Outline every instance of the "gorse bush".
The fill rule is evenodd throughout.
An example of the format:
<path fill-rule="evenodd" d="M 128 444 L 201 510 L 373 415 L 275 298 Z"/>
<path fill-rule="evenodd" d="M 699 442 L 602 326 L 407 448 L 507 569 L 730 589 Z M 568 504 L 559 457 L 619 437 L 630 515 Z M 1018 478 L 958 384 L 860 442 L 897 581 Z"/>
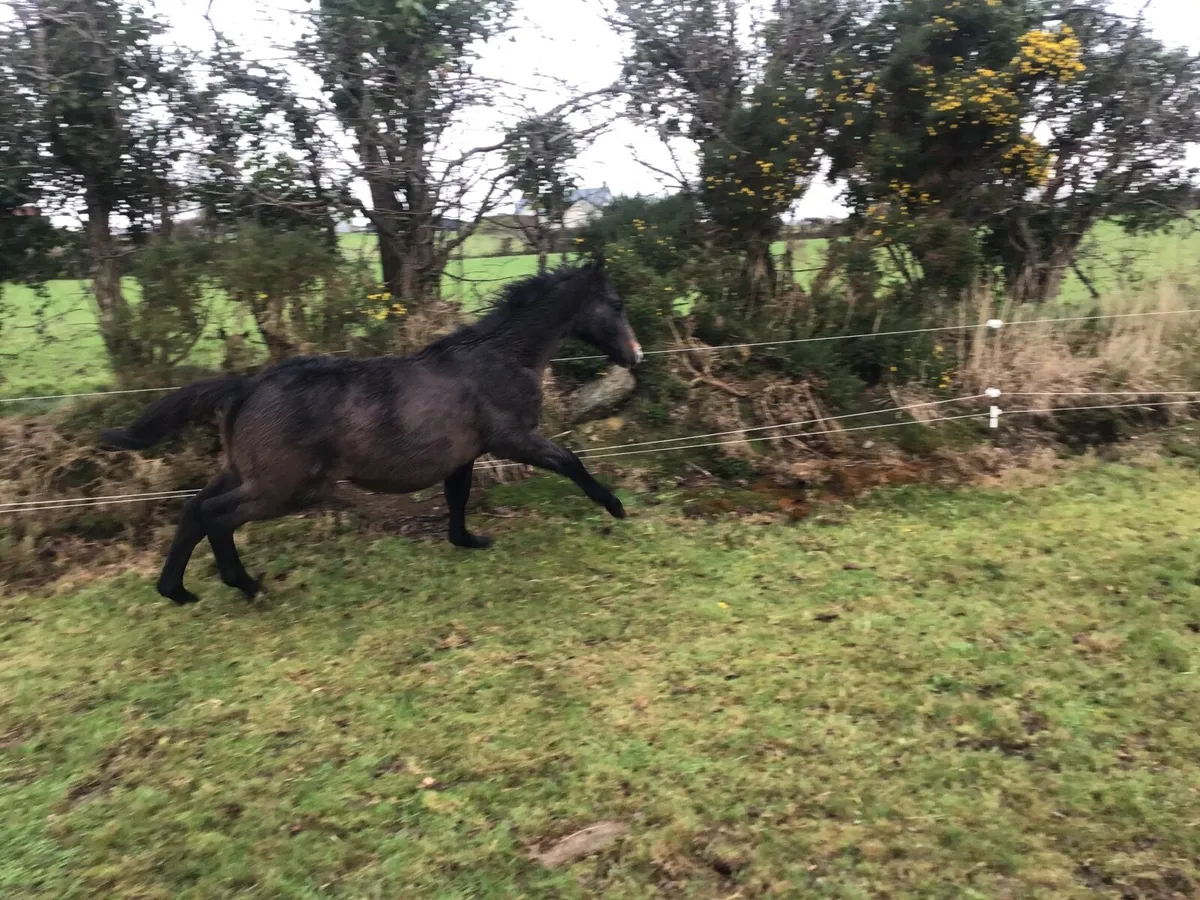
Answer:
<path fill-rule="evenodd" d="M 625 302 L 629 320 L 644 348 L 648 350 L 662 346 L 670 337 L 668 319 L 689 312 L 711 276 L 706 270 L 695 207 L 687 197 L 676 195 L 661 199 L 638 198 L 619 198 L 577 236 L 575 245 L 583 256 L 603 256 L 615 286 Z M 606 366 L 602 361 L 563 365 L 563 370 L 578 378 L 591 376 Z M 595 353 L 572 341 L 564 350 L 564 356 L 587 355 Z"/>
<path fill-rule="evenodd" d="M 330 247 L 322 231 L 315 229 L 280 231 L 244 222 L 233 235 L 221 241 L 217 266 L 219 286 L 250 314 L 273 361 L 311 350 L 343 350 L 353 337 L 363 338 L 372 346 L 385 347 L 387 326 L 406 311 L 382 289 L 368 264 L 360 259 L 347 260 Z"/>
<path fill-rule="evenodd" d="M 134 343 L 139 349 L 141 368 L 150 374 L 156 375 L 181 363 L 200 339 L 208 322 L 211 306 L 210 277 L 216 249 L 211 241 L 195 236 L 175 240 L 155 238 L 137 252 L 133 266 L 133 275 L 140 289 L 141 302 L 131 307 L 133 321 L 128 324 Z"/>

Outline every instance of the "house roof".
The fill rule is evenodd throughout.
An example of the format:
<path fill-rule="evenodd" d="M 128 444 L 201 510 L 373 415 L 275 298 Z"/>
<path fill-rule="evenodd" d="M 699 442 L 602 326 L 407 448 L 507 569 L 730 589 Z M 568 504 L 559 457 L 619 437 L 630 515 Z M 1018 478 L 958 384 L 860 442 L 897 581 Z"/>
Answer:
<path fill-rule="evenodd" d="M 603 207 L 612 201 L 612 194 L 606 184 L 599 188 L 585 189 L 577 190 L 573 192 L 570 199 L 571 203 L 581 202 L 586 201 L 597 207 Z"/>
<path fill-rule="evenodd" d="M 608 205 L 613 200 L 611 191 L 606 184 L 598 188 L 579 189 L 572 192 L 569 197 L 569 204 L 574 204 L 580 202 L 587 202 L 598 208 L 602 208 Z M 516 205 L 515 213 L 519 216 L 530 205 L 525 198 L 521 198 Z"/>

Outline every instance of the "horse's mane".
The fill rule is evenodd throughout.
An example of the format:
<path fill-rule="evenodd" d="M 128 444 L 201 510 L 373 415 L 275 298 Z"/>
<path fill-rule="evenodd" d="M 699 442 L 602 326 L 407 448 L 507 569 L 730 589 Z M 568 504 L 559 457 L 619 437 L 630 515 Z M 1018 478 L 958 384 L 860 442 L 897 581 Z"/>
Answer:
<path fill-rule="evenodd" d="M 434 352 L 454 346 L 473 343 L 490 335 L 501 329 L 513 316 L 547 301 L 563 282 L 584 271 L 584 267 L 564 264 L 553 270 L 527 277 L 506 285 L 488 304 L 485 312 L 476 322 L 460 326 L 449 334 L 434 341 L 421 352 Z"/>
<path fill-rule="evenodd" d="M 484 318 L 525 309 L 545 299 L 550 291 L 572 276 L 582 271 L 581 267 L 563 264 L 555 269 L 544 273 L 530 276 L 507 285 L 491 300 Z"/>

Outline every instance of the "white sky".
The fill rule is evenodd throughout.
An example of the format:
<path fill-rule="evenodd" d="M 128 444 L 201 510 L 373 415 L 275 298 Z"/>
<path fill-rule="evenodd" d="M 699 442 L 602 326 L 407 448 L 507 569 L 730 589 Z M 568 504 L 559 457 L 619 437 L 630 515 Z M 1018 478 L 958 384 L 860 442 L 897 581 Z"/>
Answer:
<path fill-rule="evenodd" d="M 618 78 L 623 42 L 601 18 L 597 0 L 518 0 L 517 29 L 506 37 L 485 46 L 478 72 L 499 77 L 526 90 L 526 100 L 541 109 L 552 107 L 564 97 L 556 82 L 585 90 L 601 88 Z M 676 166 L 656 135 L 621 120 L 580 157 L 577 172 L 581 186 L 597 187 L 606 182 L 615 194 L 661 193 L 670 188 L 669 180 L 643 165 L 647 162 L 661 170 L 676 171 Z M 214 24 L 238 42 L 250 57 L 279 58 L 281 45 L 290 44 L 303 30 L 293 11 L 306 9 L 302 0 L 211 0 L 211 14 Z M 1166 43 L 1200 51 L 1200 0 L 1151 0 L 1145 14 L 1154 33 Z M 173 22 L 178 40 L 198 48 L 208 46 L 212 38 L 202 15 L 208 0 L 159 0 L 156 8 Z M 509 110 L 495 109 L 476 113 L 459 138 L 464 148 L 495 140 Z M 839 188 L 821 183 L 815 184 L 796 212 L 802 216 L 836 215 L 843 210 L 837 199 Z M 1134 15 L 1145 4 L 1145 0 L 1113 0 L 1116 10 Z M 1200 166 L 1200 151 L 1193 154 L 1193 162 Z"/>

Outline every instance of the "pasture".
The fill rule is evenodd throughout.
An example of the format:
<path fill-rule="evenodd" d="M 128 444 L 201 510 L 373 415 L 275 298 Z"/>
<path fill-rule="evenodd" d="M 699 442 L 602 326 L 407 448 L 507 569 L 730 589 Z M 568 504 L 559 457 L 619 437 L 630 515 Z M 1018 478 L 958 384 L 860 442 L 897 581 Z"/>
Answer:
<path fill-rule="evenodd" d="M 169 528 L 69 575 L 38 587 L 5 585 L 0 599 L 0 897 L 41 898 L 604 897 L 1183 898 L 1200 891 L 1200 494 L 1193 431 L 1183 426 L 1157 451 L 1103 463 L 1085 457 L 957 489 L 893 487 L 851 503 L 815 503 L 796 521 L 794 499 L 769 490 L 678 479 L 660 469 L 600 467 L 605 484 L 638 484 L 620 495 L 632 517 L 615 523 L 564 479 L 546 476 L 476 491 L 471 527 L 498 539 L 492 551 L 470 554 L 447 545 L 439 491 L 418 499 L 428 518 L 361 530 L 327 513 L 249 526 L 239 537 L 251 573 L 264 572 L 268 593 L 252 605 L 219 582 L 204 550 L 188 580 L 203 602 L 178 609 L 153 590 Z M 2 395 L 96 389 L 110 383 L 83 285 L 57 282 L 42 299 L 22 288 L 6 289 Z M 1084 274 L 1114 299 L 1157 279 L 1192 280 L 1200 246 L 1190 230 L 1133 240 L 1103 229 Z M 452 264 L 445 291 L 471 309 L 500 284 L 534 270 L 534 257 L 467 257 Z M 534 858 L 565 836 L 602 821 L 625 829 L 619 840 L 555 869 Z M 219 364 L 218 326 L 250 328 L 228 301 L 215 297 L 210 333 L 190 362 Z M 795 253 L 798 278 L 821 257 L 815 240 Z M 1073 275 L 1060 302 L 1095 308 Z"/>
<path fill-rule="evenodd" d="M 0 391 L 6 396 L 98 390 L 111 382 L 111 371 L 97 330 L 96 315 L 86 282 L 61 280 L 49 282 L 42 293 L 21 285 L 5 285 L 0 297 Z M 452 262 L 443 280 L 444 296 L 458 300 L 466 309 L 475 309 L 504 284 L 536 272 L 536 256 L 468 257 Z M 262 344 L 251 316 L 219 292 L 210 297 L 208 326 L 186 362 L 196 366 L 220 366 L 224 346 L 219 336 L 221 328 L 231 333 L 247 333 L 254 344 Z M 138 287 L 133 279 L 125 279 L 127 295 L 136 300 Z M 350 235 L 349 246 L 361 243 L 361 235 Z"/>
<path fill-rule="evenodd" d="M 491 553 L 459 553 L 436 535 L 427 540 L 343 531 L 321 516 L 248 529 L 246 558 L 267 571 L 270 595 L 251 606 L 196 566 L 200 605 L 178 609 L 153 593 L 157 555 L 116 573 L 82 570 L 70 581 L 0 599 L 0 895 L 13 898 L 440 897 L 827 897 L 831 898 L 1186 897 L 1200 887 L 1200 527 L 1200 483 L 1186 462 L 1149 456 L 1120 463 L 1085 462 L 984 488 L 890 488 L 857 505 L 830 505 L 791 525 L 754 491 L 734 495 L 739 515 L 697 516 L 695 496 L 674 487 L 627 496 L 632 518 L 613 524 L 562 480 L 543 478 L 490 490 L 475 518 L 499 539 Z M 528 859 L 532 850 L 603 819 L 628 826 L 626 836 L 597 854 L 554 870 Z"/>
<path fill-rule="evenodd" d="M 0 297 L 0 396 L 14 396 L 104 389 L 112 377 L 96 328 L 96 316 L 84 281 L 56 281 L 48 284 L 43 297 L 26 287 L 7 284 Z M 1189 220 L 1162 234 L 1130 237 L 1112 223 L 1101 224 L 1087 240 L 1080 268 L 1096 289 L 1107 296 L 1133 293 L 1162 278 L 1195 282 L 1200 272 L 1200 234 Z M 443 295 L 474 311 L 505 283 L 535 272 L 537 257 L 464 255 L 451 261 L 443 280 Z M 252 319 L 222 295 L 212 296 L 209 326 L 186 362 L 194 366 L 218 366 L 223 352 L 218 330 L 249 333 L 252 341 L 258 342 Z M 798 242 L 793 247 L 795 275 L 800 285 L 807 285 L 821 264 L 826 243 L 822 238 Z M 1060 301 L 1070 307 L 1091 302 L 1086 288 L 1073 272 L 1067 275 Z M 361 234 L 342 236 L 348 253 L 373 253 L 373 237 Z M 497 237 L 483 235 L 465 244 L 465 253 L 495 253 Z M 136 283 L 127 282 L 130 297 L 136 297 Z M 785 246 L 781 243 L 774 248 L 781 256 Z"/>

